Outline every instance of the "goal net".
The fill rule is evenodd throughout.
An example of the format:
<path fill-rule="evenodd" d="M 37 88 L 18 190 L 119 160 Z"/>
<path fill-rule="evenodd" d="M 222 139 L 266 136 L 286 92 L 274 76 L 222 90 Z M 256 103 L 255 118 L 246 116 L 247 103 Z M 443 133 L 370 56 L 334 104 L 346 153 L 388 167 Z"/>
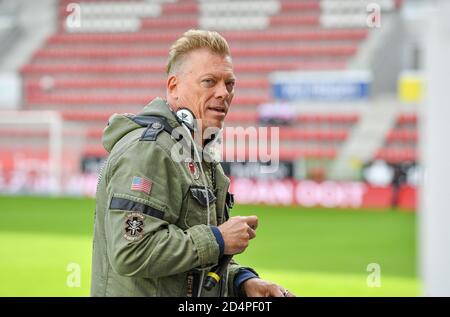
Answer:
<path fill-rule="evenodd" d="M 62 154 L 63 122 L 59 113 L 50 111 L 0 111 L 0 192 L 4 194 L 28 194 L 57 195 L 62 193 Z"/>

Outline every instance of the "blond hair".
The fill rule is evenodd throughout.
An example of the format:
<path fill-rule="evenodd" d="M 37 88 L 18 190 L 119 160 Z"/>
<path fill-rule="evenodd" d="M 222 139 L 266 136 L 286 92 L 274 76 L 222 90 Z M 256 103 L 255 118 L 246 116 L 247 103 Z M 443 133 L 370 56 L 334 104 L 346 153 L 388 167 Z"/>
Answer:
<path fill-rule="evenodd" d="M 230 56 L 230 50 L 227 41 L 218 33 L 214 31 L 200 30 L 189 30 L 176 40 L 170 48 L 166 69 L 167 74 L 173 74 L 178 71 L 179 66 L 181 65 L 184 58 L 191 51 L 204 48 L 208 49 L 213 53 L 223 56 Z"/>

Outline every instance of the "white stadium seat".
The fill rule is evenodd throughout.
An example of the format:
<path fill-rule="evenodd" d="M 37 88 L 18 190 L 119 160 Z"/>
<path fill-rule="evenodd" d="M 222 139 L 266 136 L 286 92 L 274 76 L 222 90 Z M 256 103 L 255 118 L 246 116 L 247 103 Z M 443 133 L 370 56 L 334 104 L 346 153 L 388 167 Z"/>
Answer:
<path fill-rule="evenodd" d="M 280 5 L 279 1 L 269 0 L 271 1 L 231 1 L 209 2 L 202 2 L 199 7 L 201 14 L 208 15 L 272 15 L 278 13 L 280 9 Z"/>
<path fill-rule="evenodd" d="M 205 16 L 200 18 L 199 23 L 201 27 L 206 29 L 221 30 L 259 30 L 266 29 L 269 24 L 269 19 L 265 16 L 245 16 L 237 17 L 233 16 L 227 17 L 207 17 Z"/>

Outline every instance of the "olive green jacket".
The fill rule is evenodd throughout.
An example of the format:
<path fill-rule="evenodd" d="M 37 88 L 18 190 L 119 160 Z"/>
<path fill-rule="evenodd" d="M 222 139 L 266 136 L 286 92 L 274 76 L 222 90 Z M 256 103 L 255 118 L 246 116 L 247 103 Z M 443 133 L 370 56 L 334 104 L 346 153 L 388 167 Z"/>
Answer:
<path fill-rule="evenodd" d="M 206 203 L 199 198 L 200 190 L 204 189 L 198 164 L 188 159 L 192 156 L 174 150 L 180 143 L 168 133 L 162 130 L 159 124 L 143 127 L 131 119 L 131 115 L 115 115 L 111 117 L 103 135 L 103 145 L 110 154 L 101 172 L 96 195 L 96 208 L 93 249 L 91 296 L 197 296 L 200 283 L 202 269 L 206 271 L 217 264 L 219 259 L 219 246 L 210 226 L 217 226 L 227 219 L 225 204 L 229 182 L 219 163 L 215 162 L 210 163 L 203 161 L 202 165 L 207 178 L 208 186 L 214 192 L 216 199 L 211 201 L 209 226 Z M 233 283 L 235 275 L 242 268 L 232 260 L 225 276 L 217 286 L 210 291 L 201 290 L 201 296 L 236 296 Z M 154 116 L 163 117 L 172 128 L 180 128 L 180 124 L 163 99 L 156 98 L 138 116 Z"/>

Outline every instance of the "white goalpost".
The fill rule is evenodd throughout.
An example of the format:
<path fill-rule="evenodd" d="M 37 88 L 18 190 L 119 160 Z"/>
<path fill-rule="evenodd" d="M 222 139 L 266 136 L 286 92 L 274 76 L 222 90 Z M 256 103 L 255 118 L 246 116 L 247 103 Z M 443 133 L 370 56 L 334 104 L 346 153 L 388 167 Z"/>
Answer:
<path fill-rule="evenodd" d="M 450 116 L 448 80 L 449 69 L 450 41 L 448 35 L 450 31 L 450 23 L 448 19 L 450 12 L 450 3 L 444 0 L 437 2 L 438 6 L 431 19 L 429 27 L 427 48 L 426 69 L 427 99 L 421 110 L 420 141 L 424 175 L 424 179 L 420 197 L 420 209 L 418 227 L 419 231 L 420 267 L 424 285 L 424 296 L 450 296 L 450 233 L 449 229 L 450 219 L 449 205 L 450 159 L 450 148 L 448 144 L 448 137 L 450 133 L 450 126 L 447 120 Z"/>
<path fill-rule="evenodd" d="M 61 181 L 62 167 L 62 118 L 58 112 L 50 111 L 11 111 L 0 111 L 0 129 L 9 129 L 20 130 L 32 134 L 34 129 L 38 126 L 41 130 L 43 126 L 48 128 L 48 142 L 47 146 L 48 150 L 48 194 L 57 195 L 62 192 L 62 185 Z M 8 151 L 8 147 L 3 144 L 9 141 L 7 136 L 2 136 L 0 135 L 3 151 Z M 15 144 L 15 148 L 27 147 L 27 144 L 20 144 L 20 141 L 19 144 Z"/>

